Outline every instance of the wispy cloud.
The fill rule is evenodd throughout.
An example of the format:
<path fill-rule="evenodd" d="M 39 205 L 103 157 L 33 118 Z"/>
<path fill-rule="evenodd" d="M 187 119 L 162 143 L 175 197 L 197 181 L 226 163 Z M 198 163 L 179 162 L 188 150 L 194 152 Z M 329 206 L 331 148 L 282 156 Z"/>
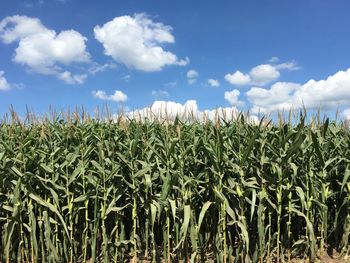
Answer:
<path fill-rule="evenodd" d="M 93 75 L 97 74 L 95 73 L 103 72 L 109 69 L 116 69 L 117 67 L 117 65 L 116 64 L 112 62 L 106 63 L 102 65 L 98 63 L 94 62 L 90 68 L 89 69 L 89 73 Z"/>
<path fill-rule="evenodd" d="M 189 84 L 194 84 L 196 82 L 199 75 L 198 71 L 197 71 L 193 69 L 192 69 L 188 71 L 186 75 L 187 76 L 187 80 Z"/>
<path fill-rule="evenodd" d="M 131 75 L 130 74 L 126 74 L 128 75 L 124 75 L 123 77 L 120 78 L 125 81 L 129 81 L 131 79 Z"/>
<path fill-rule="evenodd" d="M 166 88 L 172 88 L 177 87 L 177 81 L 173 81 L 171 82 L 165 83 L 164 86 Z"/>
<path fill-rule="evenodd" d="M 168 92 L 164 90 L 152 90 L 152 96 L 157 99 L 164 98 L 170 97 L 169 96 L 169 92 Z"/>
<path fill-rule="evenodd" d="M 210 86 L 213 87 L 219 87 L 220 86 L 220 82 L 218 80 L 214 79 L 208 79 L 208 81 L 207 81 Z"/>

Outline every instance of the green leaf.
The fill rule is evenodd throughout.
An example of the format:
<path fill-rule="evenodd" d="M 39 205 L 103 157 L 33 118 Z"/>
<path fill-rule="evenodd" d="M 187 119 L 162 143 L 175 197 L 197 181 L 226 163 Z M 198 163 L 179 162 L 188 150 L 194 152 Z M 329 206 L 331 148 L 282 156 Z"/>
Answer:
<path fill-rule="evenodd" d="M 39 165 L 42 170 L 45 170 L 43 171 L 49 174 L 52 174 L 53 172 L 53 170 L 49 167 L 43 163 L 39 163 L 41 164 Z"/>
<path fill-rule="evenodd" d="M 40 197 L 30 192 L 29 197 L 35 201 L 39 204 L 43 206 L 48 208 L 50 210 L 57 215 L 60 220 L 61 224 L 64 229 L 69 241 L 69 232 L 66 224 L 62 216 L 59 212 L 55 206 L 50 203 L 45 201 Z"/>
<path fill-rule="evenodd" d="M 304 218 L 306 222 L 307 230 L 308 228 L 309 237 L 310 255 L 310 261 L 313 262 L 316 260 L 316 239 L 314 233 L 314 229 L 313 225 L 310 221 L 306 216 L 305 214 L 298 210 L 293 208 L 291 208 L 291 211 L 295 213 L 299 216 Z"/>
<path fill-rule="evenodd" d="M 198 231 L 199 231 L 203 220 L 206 212 L 212 203 L 212 202 L 207 201 L 207 203 L 206 201 L 202 207 L 199 217 L 198 222 Z"/>
<path fill-rule="evenodd" d="M 252 222 L 253 217 L 255 209 L 256 199 L 256 190 L 254 189 L 252 189 L 252 198 L 251 209 L 250 213 L 251 212 L 250 222 Z"/>
<path fill-rule="evenodd" d="M 184 208 L 184 214 L 183 223 L 180 230 L 180 236 L 181 238 L 178 244 L 175 248 L 176 251 L 179 248 L 186 238 L 187 233 L 190 220 L 190 216 L 191 212 L 190 205 L 185 205 Z"/>

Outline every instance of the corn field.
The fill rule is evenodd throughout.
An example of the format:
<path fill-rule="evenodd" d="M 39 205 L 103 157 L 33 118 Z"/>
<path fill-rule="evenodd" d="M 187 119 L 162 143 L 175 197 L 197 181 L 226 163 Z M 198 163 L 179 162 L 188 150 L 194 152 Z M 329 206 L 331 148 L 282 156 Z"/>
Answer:
<path fill-rule="evenodd" d="M 262 121 L 258 124 L 248 123 L 242 114 L 233 121 L 184 122 L 177 118 L 172 122 L 126 120 L 122 118 L 112 121 L 103 121 L 82 116 L 26 121 L 22 121 L 15 117 L 3 120 L 0 125 L 0 262 L 174 262 L 288 262 L 295 258 L 308 259 L 314 263 L 330 247 L 336 249 L 344 259 L 350 254 L 350 130 L 344 123 L 328 121 L 306 121 L 302 114 L 296 123 Z"/>

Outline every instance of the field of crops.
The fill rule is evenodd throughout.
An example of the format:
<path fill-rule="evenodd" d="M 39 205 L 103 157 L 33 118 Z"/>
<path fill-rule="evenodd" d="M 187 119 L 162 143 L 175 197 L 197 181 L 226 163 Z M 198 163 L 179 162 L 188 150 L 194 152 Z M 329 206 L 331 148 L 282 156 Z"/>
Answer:
<path fill-rule="evenodd" d="M 1 121 L 0 130 L 0 262 L 88 262 L 161 261 L 176 262 L 182 260 L 196 262 L 212 260 L 219 262 L 287 262 L 293 258 L 307 258 L 313 261 L 326 252 L 327 247 L 335 248 L 344 259 L 350 252 L 350 134 L 348 126 L 326 120 L 319 122 L 304 121 L 304 116 L 294 124 L 262 122 L 258 124 L 248 124 L 241 115 L 237 120 L 228 122 L 184 123 L 177 119 L 172 123 L 147 122 L 119 119 L 115 122 L 105 122 L 82 118 L 65 118 L 52 121 L 31 121 L 24 124 L 19 121 Z"/>

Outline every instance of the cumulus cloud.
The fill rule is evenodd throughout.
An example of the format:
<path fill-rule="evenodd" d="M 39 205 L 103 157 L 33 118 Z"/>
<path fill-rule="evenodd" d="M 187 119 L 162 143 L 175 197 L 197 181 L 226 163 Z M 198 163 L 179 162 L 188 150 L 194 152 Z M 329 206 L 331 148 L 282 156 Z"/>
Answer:
<path fill-rule="evenodd" d="M 154 101 L 152 105 L 148 107 L 138 110 L 131 112 L 131 116 L 135 116 L 139 115 L 143 118 L 153 118 L 151 117 L 160 118 L 165 118 L 174 119 L 177 115 L 181 116 L 185 116 L 189 117 L 197 114 L 198 110 L 197 102 L 194 100 L 190 100 L 183 104 L 171 101 Z"/>
<path fill-rule="evenodd" d="M 74 30 L 65 30 L 58 33 L 44 26 L 39 19 L 25 16 L 14 15 L 4 18 L 0 23 L 0 40 L 6 44 L 18 42 L 13 59 L 14 62 L 24 65 L 31 71 L 42 74 L 50 75 L 54 75 L 58 78 L 63 80 L 70 84 L 81 83 L 82 75 L 75 75 L 67 70 L 66 67 L 74 63 L 85 63 L 90 62 L 90 55 L 86 49 L 86 43 L 87 39 L 78 32 Z"/>
<path fill-rule="evenodd" d="M 89 56 L 85 49 L 86 49 L 85 43 L 86 39 L 79 33 L 73 30 L 63 31 L 57 35 L 54 31 L 46 31 L 48 32 L 31 35 L 21 39 L 15 53 L 14 61 L 26 65 L 39 72 L 44 72 L 52 70 L 57 63 L 68 65 L 74 62 L 89 62 Z"/>
<path fill-rule="evenodd" d="M 287 110 L 291 108 L 297 109 L 304 106 L 311 109 L 320 108 L 327 110 L 333 108 L 343 105 L 349 105 L 350 101 L 350 68 L 345 71 L 340 71 L 330 76 L 326 79 L 317 81 L 312 79 L 304 84 L 282 82 L 278 82 L 274 84 L 269 88 L 252 87 L 246 94 L 249 100 L 253 105 L 252 111 L 255 113 L 260 112 L 265 113 L 277 110 Z"/>
<path fill-rule="evenodd" d="M 263 64 L 253 67 L 248 74 L 243 73 L 238 70 L 231 74 L 229 73 L 225 75 L 225 79 L 231 84 L 237 86 L 254 85 L 259 86 L 263 86 L 273 81 L 277 80 L 280 76 L 280 70 L 287 70 L 292 71 L 296 70 L 301 69 L 295 61 L 291 61 L 283 63 L 277 64 L 272 64 L 279 61 L 277 57 L 274 57 L 269 60 L 271 64 Z"/>
<path fill-rule="evenodd" d="M 8 44 L 17 41 L 35 34 L 44 33 L 47 31 L 47 27 L 43 26 L 40 20 L 36 18 L 30 18 L 25 16 L 21 16 L 15 15 L 17 16 L 9 16 L 4 18 L 0 23 L 0 38 L 4 43 Z M 8 28 L 9 25 L 13 27 Z"/>
<path fill-rule="evenodd" d="M 93 96 L 99 99 L 104 100 L 118 102 L 118 103 L 125 102 L 127 99 L 127 95 L 121 91 L 117 90 L 112 95 L 108 95 L 105 91 L 99 90 L 95 91 L 93 91 Z"/>
<path fill-rule="evenodd" d="M 224 119 L 228 121 L 237 118 L 240 112 L 236 107 L 230 107 L 211 109 L 199 110 L 196 100 L 188 100 L 183 104 L 171 101 L 154 101 L 151 106 L 136 110 L 128 113 L 129 117 L 142 120 L 146 119 L 153 120 L 174 120 L 177 115 L 181 120 L 200 120 L 198 121 L 209 120 L 214 121 L 220 119 Z M 258 118 L 253 115 L 247 117 L 247 120 L 254 123 L 258 123 Z"/>
<path fill-rule="evenodd" d="M 246 94 L 249 100 L 253 105 L 252 111 L 255 113 L 260 112 L 265 113 L 277 110 L 290 109 L 293 105 L 293 93 L 299 88 L 299 84 L 294 83 L 282 82 L 274 83 L 270 89 L 266 89 L 258 87 L 252 87 Z"/>
<path fill-rule="evenodd" d="M 220 86 L 220 82 L 218 80 L 214 79 L 208 79 L 208 84 L 212 87 L 219 87 Z"/>
<path fill-rule="evenodd" d="M 229 102 L 231 105 L 238 106 L 242 106 L 244 104 L 242 100 L 241 102 L 239 99 L 240 91 L 236 89 L 231 91 L 226 91 L 224 94 L 224 96 L 225 100 Z"/>
<path fill-rule="evenodd" d="M 164 50 L 161 45 L 167 43 L 175 43 L 175 39 L 171 32 L 172 28 L 171 27 L 158 22 L 154 22 L 145 14 L 141 13 L 133 16 L 123 16 L 117 17 L 101 26 L 95 26 L 94 31 L 96 39 L 103 45 L 105 54 L 112 57 L 116 62 L 124 64 L 128 67 L 143 71 L 151 72 L 152 71 L 160 71 L 165 65 L 176 65 L 183 66 L 189 64 L 189 59 L 178 59 L 176 55 L 171 52 Z"/>
<path fill-rule="evenodd" d="M 253 68 L 252 69 L 249 74 L 251 78 L 253 83 L 256 85 L 264 85 L 279 78 L 280 74 L 276 67 L 273 66 L 269 64 L 261 64 L 263 65 L 259 65 Z"/>
<path fill-rule="evenodd" d="M 244 74 L 238 70 L 235 73 L 231 74 L 229 74 L 229 73 L 225 75 L 225 78 L 230 84 L 238 86 L 241 86 L 249 84 L 251 82 L 251 78 L 250 78 L 249 74 Z"/>
<path fill-rule="evenodd" d="M 8 82 L 4 75 L 5 73 L 4 71 L 0 71 L 0 91 L 6 91 L 10 89 L 11 87 L 11 86 Z"/>
<path fill-rule="evenodd" d="M 199 75 L 199 73 L 195 70 L 191 69 L 193 70 L 189 70 L 186 75 L 187 77 L 188 83 L 190 84 L 194 84 L 196 82 Z"/>

